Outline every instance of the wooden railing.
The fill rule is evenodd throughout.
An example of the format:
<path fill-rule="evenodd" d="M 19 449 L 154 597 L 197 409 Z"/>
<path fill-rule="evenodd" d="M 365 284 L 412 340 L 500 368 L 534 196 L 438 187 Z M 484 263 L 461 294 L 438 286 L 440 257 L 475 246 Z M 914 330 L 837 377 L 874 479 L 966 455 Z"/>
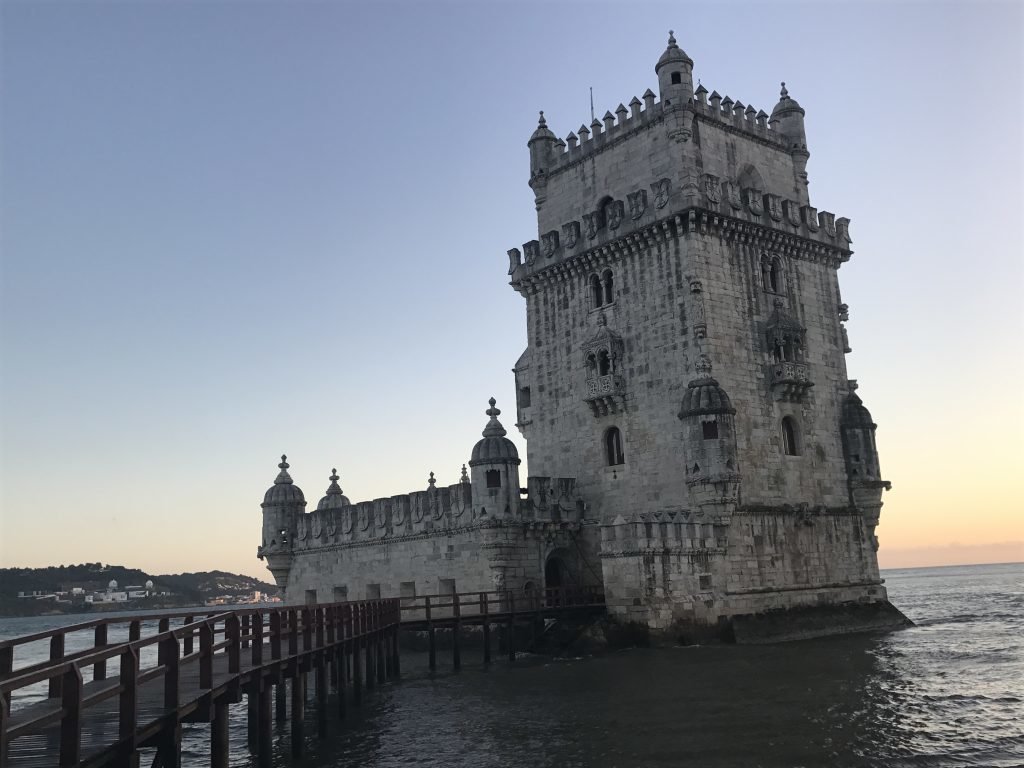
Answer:
<path fill-rule="evenodd" d="M 226 705 L 239 699 L 241 689 L 247 686 L 252 709 L 266 681 L 303 676 L 310 668 L 318 671 L 318 695 L 326 693 L 324 669 L 333 663 L 332 680 L 344 680 L 339 664 L 351 669 L 353 695 L 357 702 L 363 682 L 358 655 L 365 652 L 367 688 L 398 672 L 397 633 L 400 617 L 397 599 L 313 606 L 233 610 L 212 615 L 164 614 L 96 620 L 0 642 L 0 765 L 4 768 L 12 761 L 17 738 L 57 728 L 59 737 L 53 766 L 79 765 L 85 750 L 92 750 L 92 764 L 117 763 L 142 746 L 158 746 L 172 759 L 180 747 L 180 721 L 213 721 L 212 741 L 224 740 L 210 750 L 212 765 L 227 765 Z M 82 745 L 83 723 L 90 718 L 117 718 L 118 738 L 112 743 Z M 15 650 L 29 642 L 50 642 L 50 659 L 13 670 Z M 65 638 L 70 634 L 93 629 L 93 648 L 64 655 Z M 108 645 L 108 627 L 121 623 L 129 624 L 129 641 Z M 142 622 L 156 619 L 157 633 L 141 638 Z M 107 680 L 107 665 L 116 661 L 120 674 Z M 42 684 L 46 689 L 45 699 L 29 695 Z M 269 740 L 264 751 L 259 764 L 269 765 Z M 182 619 L 180 626 L 169 627 L 174 619 Z M 219 723 L 215 711 L 223 710 Z"/>

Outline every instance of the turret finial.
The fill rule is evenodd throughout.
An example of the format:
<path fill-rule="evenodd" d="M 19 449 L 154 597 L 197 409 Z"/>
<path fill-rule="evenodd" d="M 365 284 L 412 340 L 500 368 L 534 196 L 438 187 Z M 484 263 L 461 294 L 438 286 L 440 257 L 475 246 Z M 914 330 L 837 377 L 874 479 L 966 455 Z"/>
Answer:
<path fill-rule="evenodd" d="M 546 126 L 546 119 L 544 118 L 544 114 L 543 110 L 539 110 L 539 117 L 538 124 L 542 126 Z"/>
<path fill-rule="evenodd" d="M 329 476 L 330 484 L 326 492 L 327 495 L 342 495 L 343 491 L 338 484 L 339 477 L 336 468 L 332 468 L 332 474 Z"/>
<path fill-rule="evenodd" d="M 789 98 L 788 91 L 786 88 L 786 84 L 783 80 L 781 83 L 780 99 L 785 99 Z"/>
<path fill-rule="evenodd" d="M 677 45 L 677 41 L 674 37 L 674 31 L 669 29 L 669 35 L 668 44 L 671 48 Z"/>
<path fill-rule="evenodd" d="M 460 483 L 466 484 L 470 483 L 470 479 L 468 475 L 466 464 L 462 464 Z"/>
<path fill-rule="evenodd" d="M 287 456 L 282 453 L 281 459 L 281 463 L 277 466 L 281 469 L 284 470 L 288 469 L 290 465 L 287 462 Z"/>
<path fill-rule="evenodd" d="M 428 485 L 431 490 L 435 488 L 436 481 L 434 473 L 431 471 L 429 474 Z"/>
<path fill-rule="evenodd" d="M 281 455 L 281 463 L 278 464 L 280 471 L 274 482 L 275 485 L 282 484 L 292 484 L 293 481 L 288 472 L 289 465 L 286 460 L 287 459 L 286 455 Z"/>
<path fill-rule="evenodd" d="M 483 437 L 503 437 L 508 433 L 500 423 L 497 418 L 501 413 L 500 409 L 496 408 L 496 399 L 492 397 L 488 400 L 490 407 L 485 413 L 491 418 L 482 433 Z"/>
<path fill-rule="evenodd" d="M 336 483 L 339 479 L 336 468 L 332 468 L 332 473 L 329 479 L 331 482 Z"/>

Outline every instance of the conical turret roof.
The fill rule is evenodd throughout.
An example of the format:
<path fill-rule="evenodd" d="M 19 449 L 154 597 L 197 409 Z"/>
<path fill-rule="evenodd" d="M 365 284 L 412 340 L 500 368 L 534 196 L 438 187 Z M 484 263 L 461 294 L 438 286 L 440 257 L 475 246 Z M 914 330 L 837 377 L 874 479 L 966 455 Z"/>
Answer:
<path fill-rule="evenodd" d="M 678 46 L 674 36 L 674 32 L 670 29 L 667 48 L 658 61 L 655 68 L 656 74 L 665 66 L 675 63 L 684 63 L 693 66 L 693 60 Z"/>
<path fill-rule="evenodd" d="M 469 465 L 510 463 L 518 465 L 520 461 L 516 446 L 504 436 L 508 434 L 496 417 L 502 412 L 496 408 L 496 400 L 492 397 L 489 401 L 490 408 L 485 412 L 490 418 L 482 433 L 483 438 L 473 448 Z"/>

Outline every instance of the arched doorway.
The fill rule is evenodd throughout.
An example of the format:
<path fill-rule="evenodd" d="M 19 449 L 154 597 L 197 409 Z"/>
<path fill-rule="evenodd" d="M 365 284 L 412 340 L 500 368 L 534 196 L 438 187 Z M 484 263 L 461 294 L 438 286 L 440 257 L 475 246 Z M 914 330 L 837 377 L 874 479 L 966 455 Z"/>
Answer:
<path fill-rule="evenodd" d="M 545 587 L 548 589 L 558 589 L 564 587 L 565 577 L 565 565 L 563 560 L 557 555 L 552 555 L 548 559 L 545 565 Z"/>

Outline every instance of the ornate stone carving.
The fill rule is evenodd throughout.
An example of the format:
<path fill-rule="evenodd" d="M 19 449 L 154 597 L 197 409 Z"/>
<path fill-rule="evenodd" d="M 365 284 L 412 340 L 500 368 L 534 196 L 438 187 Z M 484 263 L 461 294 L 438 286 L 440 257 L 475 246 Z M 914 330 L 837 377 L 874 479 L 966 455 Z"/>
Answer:
<path fill-rule="evenodd" d="M 732 209 L 737 210 L 742 209 L 742 201 L 739 186 L 731 181 L 727 181 L 722 184 L 724 194 L 727 201 Z"/>
<path fill-rule="evenodd" d="M 658 209 L 664 208 L 668 203 L 670 195 L 670 188 L 671 184 L 670 179 L 665 178 L 656 182 L 651 185 L 651 189 L 655 197 L 655 204 Z"/>
<path fill-rule="evenodd" d="M 577 221 L 572 221 L 562 226 L 565 247 L 569 249 L 575 248 L 580 238 L 580 223 Z"/>
<path fill-rule="evenodd" d="M 693 329 L 694 337 L 699 340 L 706 338 L 707 325 L 706 324 L 706 314 L 701 280 L 691 278 L 689 282 L 692 299 Z"/>
<path fill-rule="evenodd" d="M 558 249 L 559 243 L 559 233 L 553 230 L 541 236 L 542 248 L 543 255 L 548 258 L 552 257 Z"/>
<path fill-rule="evenodd" d="M 516 248 L 508 249 L 509 265 L 508 275 L 512 275 L 518 267 L 520 267 L 522 263 L 520 250 Z"/>
<path fill-rule="evenodd" d="M 703 178 L 705 195 L 711 204 L 716 205 L 721 201 L 720 186 L 720 181 L 718 177 L 711 174 L 704 174 Z"/>
<path fill-rule="evenodd" d="M 763 212 L 763 204 L 761 191 L 753 188 L 748 188 L 744 190 L 745 202 L 750 213 L 756 216 L 760 216 Z"/>
<path fill-rule="evenodd" d="M 768 193 L 764 195 L 764 201 L 765 207 L 771 219 L 777 222 L 782 220 L 783 212 L 782 213 L 781 196 Z"/>
<path fill-rule="evenodd" d="M 589 213 L 583 215 L 583 225 L 587 236 L 590 240 L 596 238 L 598 231 L 598 217 L 597 213 Z"/>
<path fill-rule="evenodd" d="M 836 233 L 835 218 L 833 213 L 825 211 L 821 211 L 819 214 L 819 222 L 826 235 L 830 237 L 835 237 Z"/>
<path fill-rule="evenodd" d="M 539 242 L 535 239 L 524 244 L 525 257 L 527 265 L 531 266 L 535 263 L 539 256 L 540 250 Z"/>
<path fill-rule="evenodd" d="M 791 200 L 784 200 L 782 204 L 786 220 L 792 226 L 799 227 L 801 223 L 799 204 Z"/>
<path fill-rule="evenodd" d="M 624 203 L 620 200 L 616 200 L 609 203 L 605 207 L 605 219 L 609 228 L 613 230 L 617 229 L 622 223 L 624 216 Z"/>
<path fill-rule="evenodd" d="M 838 237 L 843 241 L 847 243 L 851 243 L 851 238 L 849 232 L 850 219 L 842 217 L 835 220 L 835 226 Z"/>
<path fill-rule="evenodd" d="M 809 206 L 801 206 L 801 212 L 804 225 L 812 232 L 817 232 L 819 228 L 818 215 L 816 208 Z"/>
<path fill-rule="evenodd" d="M 647 194 L 646 190 L 639 190 L 627 195 L 631 218 L 635 220 L 639 219 L 645 211 L 647 206 Z"/>

